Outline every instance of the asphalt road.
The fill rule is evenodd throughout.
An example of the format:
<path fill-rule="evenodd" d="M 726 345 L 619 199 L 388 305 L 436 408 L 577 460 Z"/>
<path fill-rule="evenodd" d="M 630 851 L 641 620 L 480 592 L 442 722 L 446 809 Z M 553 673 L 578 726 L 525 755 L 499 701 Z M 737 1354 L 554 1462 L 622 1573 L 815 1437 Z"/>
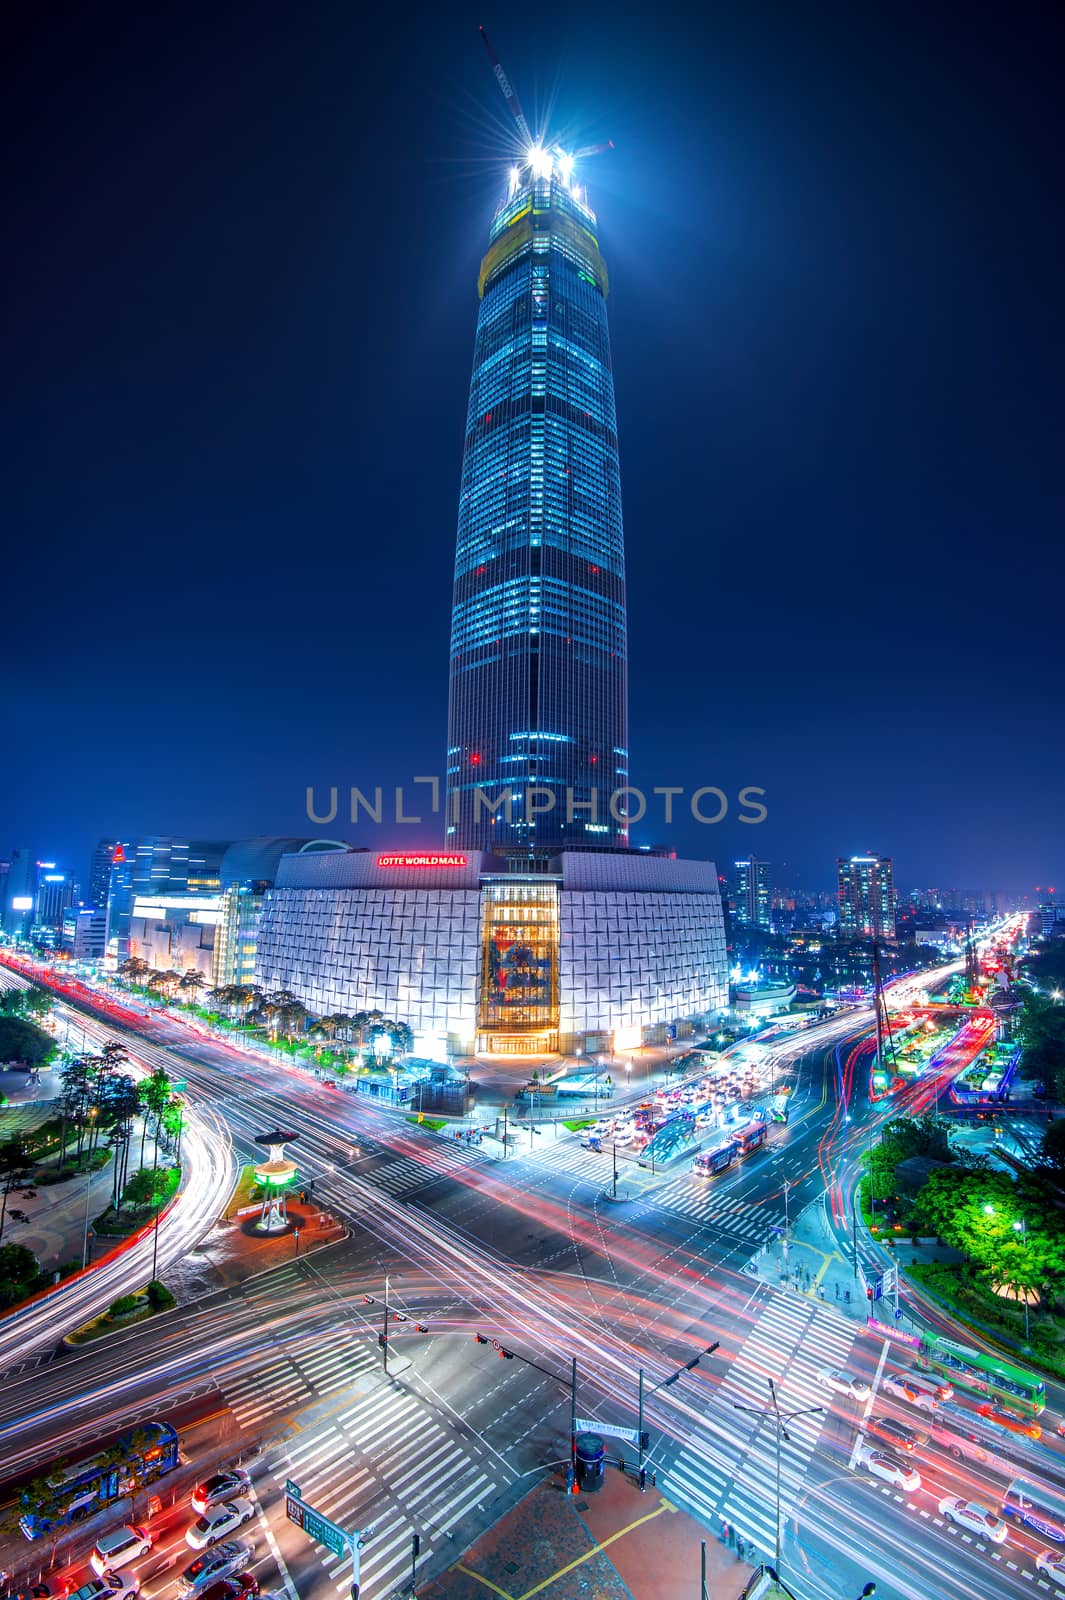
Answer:
<path fill-rule="evenodd" d="M 364 1595 L 389 1595 L 407 1571 L 411 1531 L 422 1534 L 422 1572 L 444 1564 L 568 1446 L 571 1364 L 576 1357 L 578 1415 L 635 1428 L 639 1371 L 643 1371 L 650 1465 L 672 1493 L 718 1530 L 722 1516 L 771 1560 L 775 1538 L 776 1434 L 764 1410 L 772 1375 L 785 1408 L 811 1412 L 793 1422 L 781 1449 L 783 1560 L 797 1594 L 844 1600 L 872 1576 L 884 1595 L 1025 1593 L 1033 1587 L 1035 1542 L 1011 1531 L 1009 1544 L 994 1550 L 947 1526 L 935 1508 L 942 1493 L 966 1493 L 992 1504 L 1001 1484 L 932 1451 L 921 1452 L 922 1488 L 910 1496 L 869 1479 L 854 1455 L 860 1415 L 820 1386 L 816 1370 L 826 1363 L 869 1375 L 907 1358 L 830 1307 L 755 1281 L 745 1267 L 783 1217 L 785 1181 L 790 1214 L 845 1192 L 859 1152 L 885 1108 L 868 1101 L 868 1058 L 839 1025 L 787 1049 L 795 1086 L 790 1123 L 741 1166 L 707 1182 L 680 1169 L 625 1206 L 610 1201 L 610 1159 L 546 1135 L 506 1160 L 442 1139 L 285 1069 L 198 1039 L 169 1054 L 173 1024 L 153 1024 L 137 1056 L 166 1065 L 222 1114 L 238 1153 L 258 1153 L 252 1137 L 279 1120 L 300 1132 L 293 1152 L 325 1202 L 352 1225 L 348 1242 L 98 1345 L 10 1377 L 0 1392 L 0 1431 L 10 1472 L 151 1415 L 169 1415 L 196 1398 L 227 1411 L 247 1442 L 264 1441 L 257 1477 L 267 1559 L 301 1597 L 347 1591 L 351 1561 L 326 1558 L 284 1519 L 283 1482 L 293 1476 L 311 1501 L 349 1527 L 375 1527 L 363 1550 Z M 386 1272 L 392 1307 L 410 1320 L 390 1327 L 393 1373 L 386 1376 L 378 1343 Z M 1034 1464 L 1049 1481 L 1060 1480 L 1058 1452 L 1047 1446 Z M 721 1347 L 674 1383 L 665 1381 L 716 1339 Z M 474 1338 L 478 1331 L 514 1352 L 510 1361 Z M 876 1414 L 901 1410 L 877 1396 Z"/>

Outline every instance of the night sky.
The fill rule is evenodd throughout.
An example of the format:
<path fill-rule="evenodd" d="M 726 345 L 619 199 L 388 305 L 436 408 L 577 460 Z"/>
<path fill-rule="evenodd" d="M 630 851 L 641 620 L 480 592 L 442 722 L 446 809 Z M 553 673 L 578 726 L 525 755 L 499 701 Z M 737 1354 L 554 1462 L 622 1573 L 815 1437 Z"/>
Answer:
<path fill-rule="evenodd" d="M 304 816 L 305 787 L 394 785 L 444 768 L 449 610 L 461 445 L 477 308 L 475 274 L 515 142 L 476 30 L 483 20 L 532 120 L 580 144 L 613 137 L 617 148 L 582 167 L 613 280 L 609 306 L 619 417 L 630 602 L 630 741 L 635 784 L 720 785 L 734 803 L 719 827 L 643 825 L 635 838 L 726 862 L 752 849 L 800 888 L 832 884 L 835 856 L 870 849 L 895 856 L 898 883 L 1021 890 L 1065 881 L 1061 536 L 1063 516 L 1062 31 L 1053 6 L 738 4 L 718 8 L 361 6 L 220 3 L 22 7 L 21 35 L 7 41 L 7 457 L 4 660 L 8 776 L 0 806 L 0 843 L 56 856 L 82 875 L 98 835 L 323 833 L 390 848 L 439 839 L 439 825 L 316 829 Z M 735 796 L 745 783 L 767 790 L 768 823 L 737 826 Z"/>

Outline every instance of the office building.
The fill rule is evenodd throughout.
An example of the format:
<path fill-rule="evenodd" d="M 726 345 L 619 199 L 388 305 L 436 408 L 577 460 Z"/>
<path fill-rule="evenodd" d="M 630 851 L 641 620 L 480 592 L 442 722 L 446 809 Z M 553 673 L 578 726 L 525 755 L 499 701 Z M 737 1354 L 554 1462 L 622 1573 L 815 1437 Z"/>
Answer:
<path fill-rule="evenodd" d="M 739 926 L 756 927 L 769 931 L 772 924 L 770 863 L 752 856 L 734 862 L 733 895 L 735 920 Z"/>
<path fill-rule="evenodd" d="M 86 904 L 106 912 L 110 883 L 112 862 L 118 843 L 118 839 L 100 839 L 94 849 L 90 861 L 86 900 Z"/>
<path fill-rule="evenodd" d="M 896 906 L 892 859 L 873 855 L 837 858 L 839 917 L 839 931 L 842 938 L 872 938 L 894 941 L 896 937 Z"/>
<path fill-rule="evenodd" d="M 626 595 L 617 431 L 606 310 L 608 273 L 598 245 L 596 218 L 572 178 L 572 163 L 543 152 L 511 177 L 510 192 L 496 213 L 478 278 L 480 301 L 462 466 L 452 613 L 447 771 L 447 845 L 513 858 L 583 845 L 623 846 L 627 839 L 625 797 L 610 798 L 628 786 Z"/>

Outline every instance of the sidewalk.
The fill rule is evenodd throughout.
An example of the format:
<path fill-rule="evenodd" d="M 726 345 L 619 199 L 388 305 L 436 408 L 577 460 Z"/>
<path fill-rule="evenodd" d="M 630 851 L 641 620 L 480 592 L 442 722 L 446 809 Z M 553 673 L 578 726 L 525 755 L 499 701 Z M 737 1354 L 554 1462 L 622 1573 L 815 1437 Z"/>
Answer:
<path fill-rule="evenodd" d="M 836 1237 L 827 1221 L 822 1200 L 818 1199 L 806 1206 L 798 1216 L 792 1218 L 787 1242 L 781 1234 L 767 1241 L 745 1268 L 751 1275 L 782 1288 L 790 1288 L 798 1295 L 832 1304 L 844 1314 L 865 1323 L 868 1313 L 868 1304 L 851 1256 L 842 1254 Z"/>
<path fill-rule="evenodd" d="M 738 1600 L 754 1571 L 655 1488 L 642 1493 L 632 1478 L 610 1465 L 599 1493 L 568 1495 L 557 1478 L 541 1482 L 524 1496 L 517 1506 L 471 1546 L 445 1573 L 417 1588 L 419 1600 L 531 1600 L 533 1594 L 551 1600 L 652 1600 L 699 1593 L 702 1540 L 706 1541 L 707 1579 L 714 1600 Z"/>

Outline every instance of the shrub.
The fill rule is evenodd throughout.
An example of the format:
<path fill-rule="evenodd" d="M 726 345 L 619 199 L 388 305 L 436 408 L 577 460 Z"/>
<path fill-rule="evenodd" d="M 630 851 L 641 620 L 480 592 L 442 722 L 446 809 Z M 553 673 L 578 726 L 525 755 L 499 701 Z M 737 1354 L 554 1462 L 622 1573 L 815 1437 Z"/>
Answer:
<path fill-rule="evenodd" d="M 153 1280 L 148 1284 L 146 1293 L 149 1304 L 153 1311 L 160 1311 L 172 1308 L 177 1304 L 174 1296 L 160 1280 Z"/>
<path fill-rule="evenodd" d="M 126 1294 L 115 1299 L 109 1307 L 109 1316 L 116 1317 L 128 1314 L 138 1309 L 140 1305 L 138 1296 L 131 1294 Z"/>

